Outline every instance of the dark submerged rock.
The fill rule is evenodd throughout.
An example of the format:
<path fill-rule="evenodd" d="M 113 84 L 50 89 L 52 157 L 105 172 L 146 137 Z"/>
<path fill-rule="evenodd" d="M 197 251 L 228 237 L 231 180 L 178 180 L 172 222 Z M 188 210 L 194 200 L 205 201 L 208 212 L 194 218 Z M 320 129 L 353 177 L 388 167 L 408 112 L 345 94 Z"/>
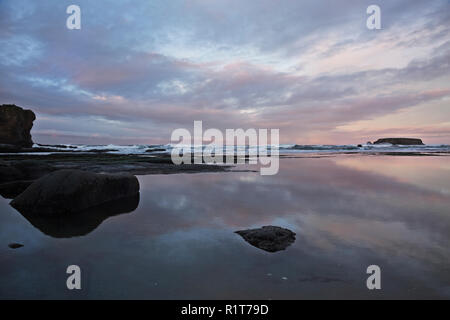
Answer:
<path fill-rule="evenodd" d="M 22 193 L 29 186 L 33 183 L 33 180 L 20 180 L 18 181 L 9 182 L 1 184 L 0 185 L 0 195 L 4 198 L 8 199 L 12 199 L 16 197 Z"/>
<path fill-rule="evenodd" d="M 14 164 L 14 168 L 21 173 L 22 180 L 34 180 L 39 178 L 56 170 L 50 164 L 46 164 L 48 163 L 32 160 L 24 160 Z"/>
<path fill-rule="evenodd" d="M 115 152 L 120 151 L 117 149 L 93 149 L 89 150 L 85 150 L 84 152 L 96 153 L 100 153 Z"/>
<path fill-rule="evenodd" d="M 7 246 L 12 249 L 17 249 L 23 247 L 24 245 L 17 243 L 11 243 Z"/>
<path fill-rule="evenodd" d="M 75 213 L 110 201 L 135 195 L 139 192 L 139 183 L 136 176 L 120 174 L 115 175 L 109 174 L 100 174 L 78 170 L 74 170 L 67 169 L 53 172 L 35 181 L 22 193 L 9 204 L 23 214 L 29 216 L 57 216 Z"/>
<path fill-rule="evenodd" d="M 13 145 L 11 144 L 0 144 L 0 153 L 17 153 L 22 152 L 23 147 Z"/>
<path fill-rule="evenodd" d="M 153 149 L 148 149 L 144 152 L 164 152 L 167 150 L 163 148 L 155 148 Z"/>
<path fill-rule="evenodd" d="M 27 160 L 20 160 L 22 161 L 12 162 L 0 161 L 0 183 L 3 183 L 21 180 L 34 180 L 39 178 L 55 170 L 55 168 L 43 161 Z"/>
<path fill-rule="evenodd" d="M 105 153 L 63 152 L 58 152 L 47 155 L 19 155 L 21 154 L 2 155 L 0 162 L 0 183 L 21 180 L 31 180 L 39 178 L 53 171 L 64 169 L 75 169 L 98 173 L 126 173 L 136 175 L 161 174 L 195 173 L 204 172 L 227 172 L 233 167 L 229 165 L 197 164 L 188 164 L 176 165 L 172 162 L 171 155 L 166 153 L 155 153 L 150 157 L 145 157 L 141 155 L 130 155 Z M 28 172 L 32 172 L 34 177 L 29 179 L 23 168 Z"/>
<path fill-rule="evenodd" d="M 375 144 L 379 144 L 388 143 L 396 145 L 424 145 L 421 139 L 411 138 L 381 138 L 383 139 L 379 139 L 373 143 Z"/>
<path fill-rule="evenodd" d="M 18 180 L 22 180 L 23 176 L 22 171 L 21 173 L 19 169 L 17 169 L 13 166 L 12 166 L 8 163 L 4 162 L 0 162 L 0 183 L 10 182 L 13 181 Z"/>
<path fill-rule="evenodd" d="M 51 147 L 44 147 L 40 146 L 34 147 L 21 147 L 8 144 L 0 144 L 0 153 L 44 153 L 42 152 L 49 153 L 65 153 L 74 152 L 74 149 L 71 147 L 59 149 Z"/>
<path fill-rule="evenodd" d="M 243 237 L 245 241 L 258 248 L 270 252 L 276 252 L 282 250 L 284 250 L 295 241 L 295 233 L 287 229 L 275 226 L 263 226 L 262 228 L 236 231 L 236 233 Z"/>
<path fill-rule="evenodd" d="M 22 108 L 15 105 L 4 105 L 6 104 L 0 106 L 0 144 L 7 144 L 20 147 L 31 147 L 33 144 L 32 138 L 30 132 L 33 125 L 33 122 L 36 118 L 35 114 L 30 110 L 25 110 Z"/>

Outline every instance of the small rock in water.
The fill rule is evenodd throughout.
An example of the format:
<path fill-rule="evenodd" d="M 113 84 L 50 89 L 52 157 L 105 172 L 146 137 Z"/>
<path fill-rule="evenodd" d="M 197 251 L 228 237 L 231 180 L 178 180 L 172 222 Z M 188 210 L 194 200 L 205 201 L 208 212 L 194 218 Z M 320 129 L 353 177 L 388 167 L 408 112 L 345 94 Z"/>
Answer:
<path fill-rule="evenodd" d="M 288 280 L 288 278 L 287 277 L 283 277 L 280 279 L 284 280 Z"/>
<path fill-rule="evenodd" d="M 24 245 L 17 243 L 12 243 L 8 245 L 9 248 L 14 249 L 20 248 L 24 246 Z"/>
<path fill-rule="evenodd" d="M 295 233 L 287 229 L 275 226 L 264 226 L 264 227 L 256 229 L 243 230 L 234 232 L 243 237 L 245 241 L 258 248 L 270 252 L 276 252 L 282 250 L 284 250 L 295 241 Z"/>

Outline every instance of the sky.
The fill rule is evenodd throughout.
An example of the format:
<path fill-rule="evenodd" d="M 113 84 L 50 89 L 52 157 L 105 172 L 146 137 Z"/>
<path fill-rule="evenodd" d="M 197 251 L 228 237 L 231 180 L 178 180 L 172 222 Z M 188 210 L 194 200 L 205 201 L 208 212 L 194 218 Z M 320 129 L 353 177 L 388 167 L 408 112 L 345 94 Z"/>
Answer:
<path fill-rule="evenodd" d="M 34 141 L 40 143 L 119 144 L 150 144 L 169 143 L 172 131 L 178 128 L 193 130 L 193 120 L 203 120 L 203 128 L 234 129 L 280 129 L 280 143 L 317 144 L 340 144 L 363 143 L 383 137 L 417 137 L 429 144 L 450 144 L 450 2 L 446 0 L 303 0 L 299 1 L 277 0 L 109 0 L 0 0 L 0 104 L 15 104 L 34 111 L 37 116 L 32 132 Z M 377 4 L 381 10 L 381 30 L 369 30 L 366 26 L 367 6 Z M 81 30 L 68 30 L 66 8 L 73 3 L 81 8 Z"/>

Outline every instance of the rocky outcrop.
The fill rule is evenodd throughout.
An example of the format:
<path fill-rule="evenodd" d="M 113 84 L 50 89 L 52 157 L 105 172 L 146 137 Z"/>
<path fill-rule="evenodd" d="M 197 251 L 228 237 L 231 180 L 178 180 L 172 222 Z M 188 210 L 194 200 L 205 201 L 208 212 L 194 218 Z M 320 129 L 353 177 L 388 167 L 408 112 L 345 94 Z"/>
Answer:
<path fill-rule="evenodd" d="M 55 170 L 55 168 L 44 161 L 24 160 L 14 162 L 0 161 L 0 184 L 16 181 L 22 180 L 34 180 L 39 178 Z"/>
<path fill-rule="evenodd" d="M 245 241 L 258 248 L 270 252 L 274 252 L 284 250 L 295 241 L 295 233 L 287 229 L 275 226 L 263 226 L 262 228 L 237 231 L 235 232 L 243 237 Z"/>
<path fill-rule="evenodd" d="M 411 138 L 381 138 L 383 139 L 379 139 L 373 143 L 376 144 L 380 144 L 389 143 L 395 145 L 424 145 L 421 139 Z"/>
<path fill-rule="evenodd" d="M 15 105 L 0 105 L 0 144 L 12 145 L 19 147 L 31 147 L 33 143 L 30 131 L 33 125 L 33 122 L 36 118 L 34 113 L 30 110 L 25 110 L 22 108 Z"/>
<path fill-rule="evenodd" d="M 31 157 L 27 155 L 0 155 L 0 184 L 10 182 L 22 180 L 34 180 L 42 177 L 51 172 L 62 169 L 74 169 L 98 173 L 126 173 L 136 175 L 161 174 L 196 173 L 205 172 L 225 172 L 230 170 L 233 166 L 225 165 L 201 164 L 185 164 L 177 165 L 173 164 L 170 154 L 156 153 L 151 157 L 143 157 L 140 155 L 131 155 L 100 153 L 73 153 L 57 152 L 57 153 L 46 155 L 34 155 Z"/>
<path fill-rule="evenodd" d="M 139 193 L 139 183 L 136 177 L 131 175 L 122 175 L 100 174 L 78 170 L 68 170 L 66 169 L 53 172 L 37 180 L 33 183 L 22 193 L 11 202 L 11 205 L 23 214 L 30 216 L 47 216 L 56 217 L 68 214 L 76 213 L 101 204 L 118 199 L 132 196 Z"/>

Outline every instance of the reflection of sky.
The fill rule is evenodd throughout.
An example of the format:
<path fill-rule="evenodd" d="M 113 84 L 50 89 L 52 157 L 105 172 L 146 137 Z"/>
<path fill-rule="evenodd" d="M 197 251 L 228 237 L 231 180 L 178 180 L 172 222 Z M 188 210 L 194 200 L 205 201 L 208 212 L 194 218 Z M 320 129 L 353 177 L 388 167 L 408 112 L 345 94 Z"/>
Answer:
<path fill-rule="evenodd" d="M 280 173 L 273 177 L 247 172 L 141 176 L 141 199 L 138 209 L 133 213 L 106 219 L 95 231 L 84 237 L 69 239 L 54 239 L 43 235 L 3 201 L 1 207 L 0 242 L 5 244 L 0 249 L 0 297 L 135 297 L 158 298 L 229 298 L 386 297 L 449 297 L 450 218 L 448 214 L 450 196 L 413 180 L 399 179 L 401 174 L 426 169 L 430 177 L 439 177 L 446 174 L 445 157 L 396 157 L 343 157 L 312 159 L 282 159 Z M 270 254 L 249 245 L 232 231 L 270 224 L 287 227 L 297 233 L 297 241 L 285 251 Z M 85 291 L 77 294 L 64 291 L 65 265 L 79 263 L 85 271 L 86 281 Z M 382 292 L 372 293 L 365 288 L 365 267 L 377 263 L 382 269 Z M 25 247 L 14 252 L 5 246 L 12 241 L 25 243 Z M 402 161 L 409 170 L 395 171 Z M 441 188 L 449 190 L 449 179 Z M 380 166 L 386 169 L 380 174 Z"/>
<path fill-rule="evenodd" d="M 448 143 L 450 136 L 448 100 L 450 96 L 449 60 L 450 46 L 449 4 L 447 0 L 378 0 L 382 15 L 382 30 L 367 30 L 366 25 L 366 9 L 373 1 L 321 0 L 284 1 L 200 0 L 157 0 L 75 1 L 81 8 L 82 30 L 67 30 L 66 25 L 66 8 L 73 2 L 56 0 L 1 0 L 0 8 L 0 103 L 14 103 L 34 110 L 38 117 L 32 132 L 37 143 L 80 143 L 103 144 L 167 143 L 173 130 L 180 127 L 191 128 L 194 120 L 203 120 L 209 128 L 280 128 L 282 143 L 325 144 L 361 143 L 383 136 L 414 136 L 423 138 L 426 143 Z"/>
<path fill-rule="evenodd" d="M 439 157 L 434 156 L 419 159 L 416 157 L 367 157 L 364 162 L 356 158 L 346 157 L 348 158 L 337 157 L 333 159 L 338 165 L 383 175 L 394 178 L 398 181 L 403 182 L 427 189 L 438 191 L 444 194 L 450 194 L 450 162 L 448 157 L 444 155 Z M 434 169 L 430 171 L 430 167 Z"/>

